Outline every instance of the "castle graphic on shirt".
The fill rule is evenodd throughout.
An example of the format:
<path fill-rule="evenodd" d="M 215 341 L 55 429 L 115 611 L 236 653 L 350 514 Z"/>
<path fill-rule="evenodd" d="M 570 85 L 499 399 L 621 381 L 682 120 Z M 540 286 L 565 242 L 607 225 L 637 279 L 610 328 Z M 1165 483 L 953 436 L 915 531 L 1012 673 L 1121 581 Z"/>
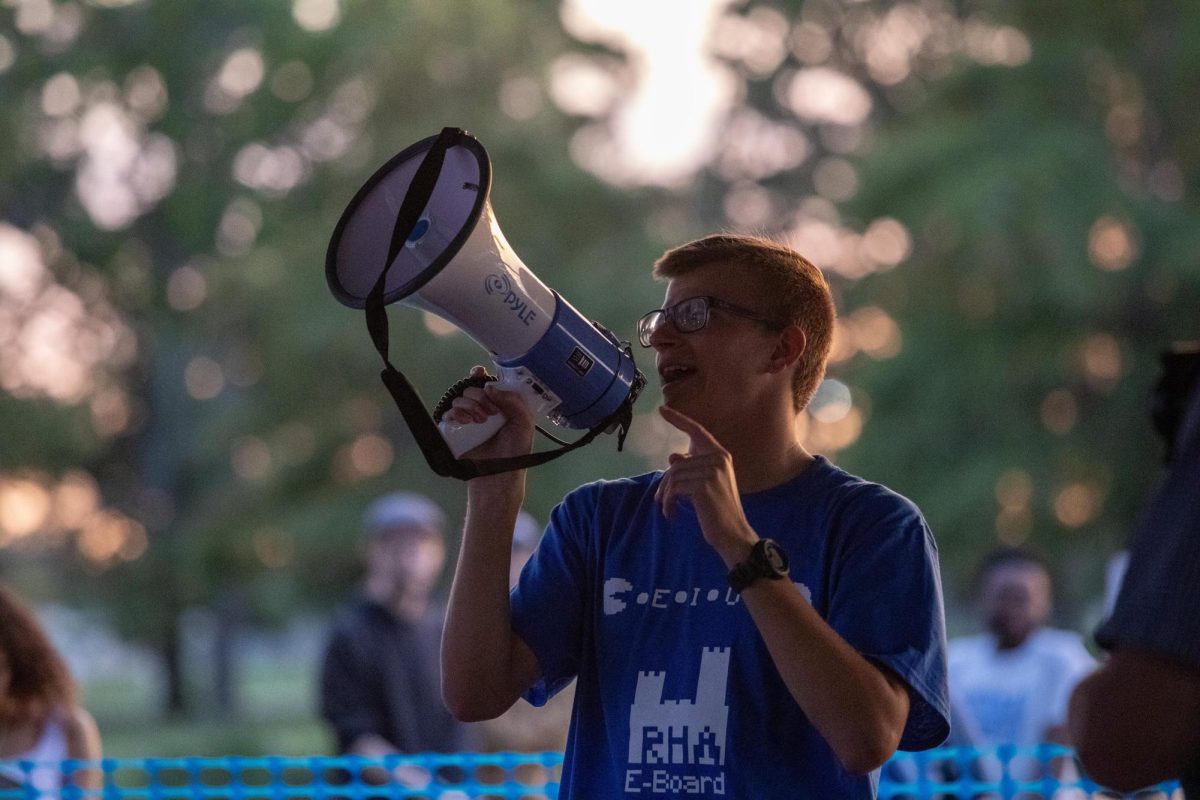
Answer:
<path fill-rule="evenodd" d="M 629 763 L 647 765 L 690 765 L 719 766 L 725 763 L 727 723 L 729 708 L 725 701 L 730 658 L 730 648 L 704 648 L 702 656 L 694 701 L 664 698 L 665 671 L 639 672 L 634 701 L 630 713 Z"/>

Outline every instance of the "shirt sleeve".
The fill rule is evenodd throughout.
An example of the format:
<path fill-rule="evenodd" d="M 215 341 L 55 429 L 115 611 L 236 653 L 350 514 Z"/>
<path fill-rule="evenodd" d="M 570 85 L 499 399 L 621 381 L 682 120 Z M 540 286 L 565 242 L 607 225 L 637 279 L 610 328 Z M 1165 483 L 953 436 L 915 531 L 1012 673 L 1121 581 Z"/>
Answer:
<path fill-rule="evenodd" d="M 356 657 L 356 650 L 351 633 L 339 625 L 331 634 L 322 665 L 320 680 L 320 710 L 322 716 L 334 730 L 340 752 L 346 752 L 356 739 L 365 734 L 373 733 L 384 736 L 384 731 L 372 710 L 380 702 L 379 698 L 371 698 L 360 659 Z"/>
<path fill-rule="evenodd" d="M 949 735 L 949 718 L 944 611 L 937 552 L 933 537 L 915 505 L 877 486 L 873 494 L 859 495 L 841 521 L 843 543 L 833 569 L 827 622 L 853 647 L 870 660 L 891 670 L 909 686 L 910 710 L 899 748 L 906 750 L 921 750 L 939 746 Z"/>
<path fill-rule="evenodd" d="M 541 706 L 577 676 L 587 614 L 585 589 L 587 581 L 584 543 L 585 533 L 594 516 L 582 490 L 576 490 L 552 511 L 548 527 L 536 550 L 525 566 L 510 596 L 513 630 L 526 642 L 537 658 L 541 673 L 540 677 L 524 696 L 532 705 Z"/>
<path fill-rule="evenodd" d="M 1082 639 L 1072 632 L 1069 637 L 1064 639 L 1061 651 L 1061 670 L 1059 670 L 1059 681 L 1051 701 L 1052 724 L 1061 725 L 1066 723 L 1070 696 L 1078 682 L 1095 669 L 1096 662 L 1084 645 Z"/>
<path fill-rule="evenodd" d="M 1137 523 L 1132 541 L 1128 568 L 1113 612 L 1096 634 L 1097 642 L 1107 649 L 1123 649 L 1158 655 L 1195 667 L 1200 667 L 1200 390 L 1199 386 L 1192 394 L 1189 424 L 1182 430 L 1176 455 Z"/>

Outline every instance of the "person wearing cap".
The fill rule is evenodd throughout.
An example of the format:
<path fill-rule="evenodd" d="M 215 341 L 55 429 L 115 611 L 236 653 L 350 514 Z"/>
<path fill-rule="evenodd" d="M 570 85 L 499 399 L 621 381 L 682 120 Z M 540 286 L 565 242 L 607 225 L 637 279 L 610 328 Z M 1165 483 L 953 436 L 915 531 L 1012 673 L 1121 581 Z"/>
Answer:
<path fill-rule="evenodd" d="M 438 655 L 443 615 L 432 596 L 445 562 L 445 517 L 441 509 L 426 497 L 411 493 L 396 493 L 380 498 L 369 507 L 364 517 L 366 576 L 360 593 L 338 611 L 329 636 L 320 673 L 320 713 L 335 733 L 337 753 L 376 757 L 397 753 L 456 752 L 464 746 L 464 727 L 447 712 L 441 700 Z"/>

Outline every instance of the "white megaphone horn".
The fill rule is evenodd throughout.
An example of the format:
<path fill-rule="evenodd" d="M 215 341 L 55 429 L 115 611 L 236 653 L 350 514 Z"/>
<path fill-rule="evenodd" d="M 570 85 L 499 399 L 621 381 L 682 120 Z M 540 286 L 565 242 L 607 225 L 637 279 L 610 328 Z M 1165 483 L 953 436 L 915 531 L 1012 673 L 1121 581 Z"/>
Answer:
<path fill-rule="evenodd" d="M 382 377 L 432 468 L 439 474 L 463 479 L 536 465 L 590 442 L 598 433 L 619 430 L 619 448 L 632 420 L 632 406 L 646 381 L 632 359 L 631 348 L 605 328 L 590 321 L 530 272 L 509 246 L 496 221 L 489 200 L 491 163 L 481 143 L 461 129 L 448 128 L 407 148 L 383 165 L 354 196 L 337 224 L 327 252 L 326 277 L 333 295 L 346 306 L 365 309 L 371 337 L 385 364 Z M 499 372 L 500 385 L 518 392 L 532 411 L 562 426 L 589 431 L 583 438 L 556 450 L 503 459 L 461 459 L 463 454 L 492 437 L 506 421 L 498 414 L 479 424 L 451 424 L 440 415 L 472 379 L 458 382 L 442 399 L 432 418 L 409 382 L 389 361 L 386 305 L 396 302 L 432 313 L 457 326 L 488 351 Z"/>

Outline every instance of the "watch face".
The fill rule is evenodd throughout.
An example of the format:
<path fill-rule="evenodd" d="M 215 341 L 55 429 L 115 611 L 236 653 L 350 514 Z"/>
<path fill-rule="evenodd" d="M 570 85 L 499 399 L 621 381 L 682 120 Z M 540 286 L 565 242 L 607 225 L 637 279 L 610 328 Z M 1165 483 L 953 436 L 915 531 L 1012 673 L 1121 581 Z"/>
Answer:
<path fill-rule="evenodd" d="M 788 568 L 788 560 L 786 556 L 776 543 L 770 540 L 764 540 L 763 551 L 768 564 L 772 570 L 778 574 L 783 574 L 787 572 Z"/>

